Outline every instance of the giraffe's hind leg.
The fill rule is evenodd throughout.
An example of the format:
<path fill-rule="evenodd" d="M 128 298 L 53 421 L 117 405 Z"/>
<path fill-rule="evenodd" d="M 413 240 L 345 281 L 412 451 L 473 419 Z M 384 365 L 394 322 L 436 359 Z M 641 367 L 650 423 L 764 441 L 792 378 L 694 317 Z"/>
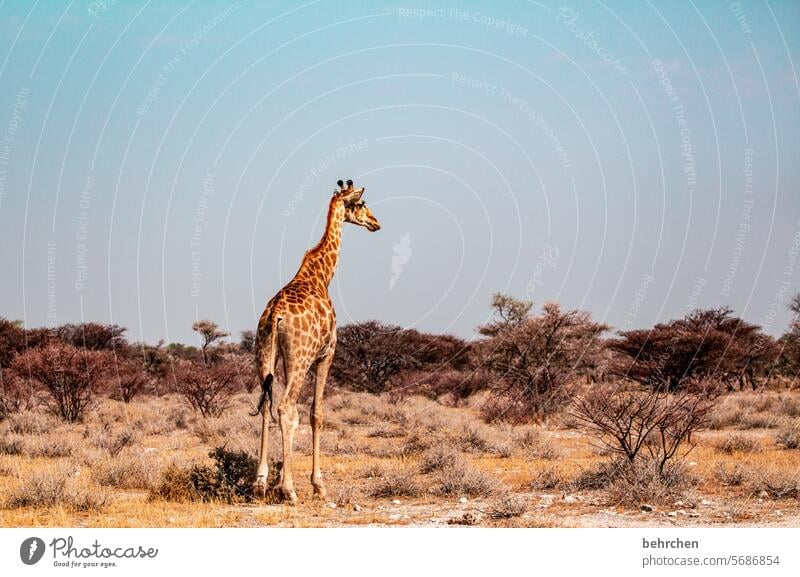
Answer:
<path fill-rule="evenodd" d="M 326 495 L 326 490 L 322 478 L 320 462 L 320 437 L 323 421 L 323 393 L 331 364 L 333 360 L 333 349 L 332 347 L 318 363 L 316 369 L 316 377 L 315 388 L 311 413 L 311 419 L 313 446 L 313 466 L 311 480 L 315 496 L 324 499 Z"/>
<path fill-rule="evenodd" d="M 295 361 L 286 364 L 286 389 L 278 408 L 279 420 L 281 428 L 283 452 L 283 462 L 281 484 L 281 491 L 285 500 L 291 504 L 295 504 L 298 499 L 294 489 L 292 473 L 292 455 L 294 435 L 299 423 L 299 414 L 297 408 L 297 400 L 310 364 L 310 361 Z"/>

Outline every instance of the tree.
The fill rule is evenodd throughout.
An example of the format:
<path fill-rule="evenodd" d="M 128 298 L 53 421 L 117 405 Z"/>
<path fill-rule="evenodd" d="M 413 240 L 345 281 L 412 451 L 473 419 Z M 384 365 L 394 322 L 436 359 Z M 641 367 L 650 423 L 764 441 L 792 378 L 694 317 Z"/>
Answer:
<path fill-rule="evenodd" d="M 40 348 L 32 349 L 18 355 L 12 363 L 12 367 L 20 376 L 30 376 L 45 392 L 45 403 L 53 413 L 70 423 L 79 421 L 90 404 L 95 393 L 112 364 L 112 356 L 109 352 L 79 349 L 71 345 L 54 342 Z"/>
<path fill-rule="evenodd" d="M 255 349 L 255 338 L 256 336 L 254 330 L 245 330 L 240 332 L 240 349 L 247 353 L 253 353 Z"/>
<path fill-rule="evenodd" d="M 26 336 L 24 328 L 22 328 L 20 321 L 10 321 L 0 316 L 0 367 L 8 367 L 15 355 L 26 349 Z"/>
<path fill-rule="evenodd" d="M 681 319 L 655 325 L 652 329 L 620 332 L 618 338 L 607 341 L 607 346 L 616 355 L 611 369 L 617 376 L 634 381 L 649 387 L 673 392 L 688 384 L 709 380 L 723 383 L 731 390 L 736 382 L 742 387 L 748 382 L 755 389 L 759 378 L 776 358 L 777 350 L 773 339 L 761 332 L 760 327 L 733 316 L 731 308 L 721 307 L 716 309 L 696 310 Z"/>
<path fill-rule="evenodd" d="M 114 324 L 103 324 L 90 322 L 78 324 L 67 324 L 59 326 L 55 331 L 56 338 L 77 348 L 85 348 L 91 350 L 115 350 L 126 345 L 124 334 L 127 329 Z"/>
<path fill-rule="evenodd" d="M 114 368 L 110 371 L 109 380 L 109 384 L 112 388 L 111 393 L 111 397 L 127 403 L 131 402 L 137 396 L 144 393 L 153 386 L 154 380 L 148 373 L 146 366 L 140 362 L 124 359 L 117 359 Z"/>
<path fill-rule="evenodd" d="M 31 410 L 37 405 L 37 396 L 31 382 L 19 376 L 14 370 L 0 368 L 0 421 L 4 420 L 9 415 L 24 410 Z"/>
<path fill-rule="evenodd" d="M 372 321 L 343 326 L 337 330 L 337 347 L 330 375 L 339 386 L 376 393 L 392 389 L 400 382 L 405 386 L 410 385 L 408 377 L 439 371 L 464 370 L 469 364 L 469 346 L 461 339 L 448 335 L 434 335 Z"/>
<path fill-rule="evenodd" d="M 201 339 L 201 349 L 204 360 L 207 360 L 207 351 L 210 346 L 229 335 L 229 333 L 219 330 L 218 325 L 212 321 L 208 320 L 201 320 L 196 322 L 192 325 L 192 329 L 200 335 Z"/>
<path fill-rule="evenodd" d="M 577 310 L 563 311 L 557 303 L 546 303 L 540 314 L 532 317 L 529 313 L 531 304 L 502 295 L 495 295 L 493 306 L 498 319 L 479 328 L 481 334 L 489 336 L 475 348 L 481 364 L 496 377 L 492 389 L 493 396 L 484 407 L 484 416 L 489 420 L 523 421 L 550 413 L 559 408 L 569 397 L 567 387 L 586 367 L 591 365 L 602 351 L 600 335 L 608 329 L 607 325 L 593 321 L 589 313 Z M 525 311 L 526 316 L 520 316 Z"/>
<path fill-rule="evenodd" d="M 228 407 L 233 396 L 243 388 L 242 377 L 240 366 L 236 364 L 235 360 L 227 356 L 218 362 L 212 363 L 206 363 L 195 361 L 177 360 L 175 365 L 176 387 L 190 407 L 197 411 L 204 417 L 220 417 Z"/>

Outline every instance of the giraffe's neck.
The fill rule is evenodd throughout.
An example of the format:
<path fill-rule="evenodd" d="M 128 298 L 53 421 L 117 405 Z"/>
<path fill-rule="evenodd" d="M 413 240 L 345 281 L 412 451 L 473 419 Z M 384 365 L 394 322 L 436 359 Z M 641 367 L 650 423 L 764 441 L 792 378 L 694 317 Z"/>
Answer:
<path fill-rule="evenodd" d="M 344 203 L 339 199 L 335 197 L 330 201 L 325 232 L 317 245 L 306 253 L 298 275 L 317 280 L 327 287 L 333 278 L 338 263 L 341 239 L 341 232 L 344 219 Z"/>

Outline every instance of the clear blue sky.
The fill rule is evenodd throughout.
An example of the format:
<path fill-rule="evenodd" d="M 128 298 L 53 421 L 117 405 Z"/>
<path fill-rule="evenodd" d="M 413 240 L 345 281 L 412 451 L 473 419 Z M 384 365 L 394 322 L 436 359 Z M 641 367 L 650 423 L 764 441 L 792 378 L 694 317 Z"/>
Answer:
<path fill-rule="evenodd" d="M 800 3 L 794 2 L 467 2 L 84 2 L 0 2 L 0 314 L 36 326 L 91 320 L 125 325 L 132 340 L 193 342 L 191 323 L 209 317 L 233 333 L 253 327 L 267 300 L 293 275 L 302 256 L 322 233 L 327 202 L 336 179 L 351 178 L 368 189 L 365 198 L 384 227 L 377 233 L 346 227 L 339 270 L 331 288 L 340 323 L 373 318 L 422 330 L 471 336 L 487 316 L 494 291 L 588 310 L 619 330 L 682 316 L 690 308 L 729 305 L 740 315 L 779 335 L 789 320 L 784 303 L 800 286 L 800 87 L 798 83 Z"/>

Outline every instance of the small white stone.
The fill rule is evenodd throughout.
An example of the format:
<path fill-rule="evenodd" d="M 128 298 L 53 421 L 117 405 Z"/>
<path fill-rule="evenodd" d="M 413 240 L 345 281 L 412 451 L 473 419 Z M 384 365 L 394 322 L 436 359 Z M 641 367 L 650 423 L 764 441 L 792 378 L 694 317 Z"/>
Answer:
<path fill-rule="evenodd" d="M 667 516 L 670 517 L 674 518 L 677 517 L 677 511 L 672 511 L 667 513 Z"/>
<path fill-rule="evenodd" d="M 712 504 L 712 501 L 711 501 L 704 499 L 702 501 L 701 499 L 701 504 L 707 506 Z"/>
<path fill-rule="evenodd" d="M 353 510 L 357 512 L 361 511 L 361 506 L 357 504 L 354 504 L 353 506 Z"/>
<path fill-rule="evenodd" d="M 394 505 L 400 505 L 402 501 L 395 499 L 390 502 Z"/>
<path fill-rule="evenodd" d="M 567 503 L 573 503 L 577 502 L 577 498 L 575 496 L 571 495 L 565 495 L 563 498 L 564 502 Z"/>
<path fill-rule="evenodd" d="M 331 502 L 327 504 L 328 507 L 332 509 L 336 509 L 337 508 L 337 504 L 335 502 Z"/>
<path fill-rule="evenodd" d="M 468 501 L 469 500 L 465 497 L 461 497 L 459 500 L 459 503 L 462 504 L 466 504 Z"/>

